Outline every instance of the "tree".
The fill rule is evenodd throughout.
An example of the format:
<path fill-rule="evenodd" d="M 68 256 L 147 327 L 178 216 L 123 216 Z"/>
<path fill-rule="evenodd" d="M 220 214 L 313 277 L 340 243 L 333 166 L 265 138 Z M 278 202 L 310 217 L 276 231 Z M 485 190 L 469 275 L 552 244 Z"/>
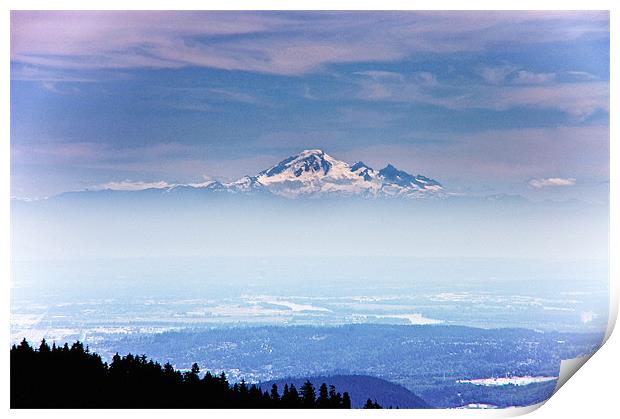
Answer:
<path fill-rule="evenodd" d="M 195 375 L 198 375 L 200 371 L 200 369 L 197 363 L 193 363 L 191 369 L 191 373 Z"/>
<path fill-rule="evenodd" d="M 322 383 L 319 389 L 319 396 L 317 400 L 317 407 L 320 408 L 329 408 L 330 406 L 330 402 L 328 390 L 326 383 Z"/>
<path fill-rule="evenodd" d="M 86 350 L 81 342 L 50 349 L 44 339 L 36 350 L 25 339 L 18 345 L 12 345 L 10 353 L 10 399 L 12 408 L 245 408 L 305 408 L 328 407 L 339 408 L 350 407 L 350 399 L 346 392 L 342 398 L 333 385 L 328 387 L 324 382 L 320 387 L 318 400 L 314 386 L 307 380 L 300 389 L 302 395 L 293 384 L 285 384 L 281 397 L 276 384 L 272 385 L 271 392 L 264 391 L 255 384 L 249 386 L 244 380 L 231 386 L 222 372 L 218 377 L 206 370 L 203 379 L 199 378 L 200 369 L 195 362 L 190 370 L 183 373 L 167 362 L 163 366 L 143 355 L 128 354 L 124 357 L 115 352 L 109 365 L 96 353 Z M 39 379 L 39 377 L 54 377 L 53 382 Z"/>
<path fill-rule="evenodd" d="M 299 393 L 294 384 L 291 384 L 290 388 L 289 389 L 289 407 L 292 408 L 296 408 L 300 406 L 300 398 Z"/>
<path fill-rule="evenodd" d="M 329 404 L 331 408 L 341 408 L 342 406 L 342 395 L 338 392 L 336 392 L 336 389 L 334 385 L 330 385 L 329 388 Z"/>
<path fill-rule="evenodd" d="M 168 362 L 167 361 L 164 365 L 163 370 L 166 375 L 170 376 L 174 374 L 174 369 L 172 365 Z"/>
<path fill-rule="evenodd" d="M 45 339 L 43 338 L 40 345 L 39 350 L 40 353 L 42 354 L 46 354 L 51 352 L 51 350 Z"/>
<path fill-rule="evenodd" d="M 376 401 L 375 399 L 374 403 L 369 397 L 363 407 L 365 409 L 382 409 L 382 408 Z"/>
<path fill-rule="evenodd" d="M 271 400 L 276 403 L 280 401 L 280 397 L 278 393 L 278 388 L 276 384 L 274 383 L 272 386 L 270 396 Z"/>
<path fill-rule="evenodd" d="M 25 337 L 17 348 L 17 349 L 23 352 L 29 353 L 34 352 L 34 350 L 29 344 L 26 339 Z"/>
<path fill-rule="evenodd" d="M 287 408 L 291 406 L 289 405 L 290 401 L 290 393 L 288 384 L 285 384 L 284 386 L 282 395 L 281 400 L 283 407 Z"/>
<path fill-rule="evenodd" d="M 342 396 L 342 407 L 346 409 L 350 409 L 351 407 L 351 400 L 349 395 L 348 392 L 344 392 Z"/>
<path fill-rule="evenodd" d="M 307 408 L 314 407 L 316 399 L 316 395 L 315 388 L 309 380 L 307 380 L 300 389 L 301 391 L 302 405 Z"/>

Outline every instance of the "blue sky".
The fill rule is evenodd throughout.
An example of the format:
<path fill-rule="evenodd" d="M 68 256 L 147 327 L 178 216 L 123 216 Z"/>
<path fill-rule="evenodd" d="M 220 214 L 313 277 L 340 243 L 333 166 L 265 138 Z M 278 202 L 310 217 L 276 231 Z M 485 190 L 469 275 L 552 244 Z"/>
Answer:
<path fill-rule="evenodd" d="M 13 12 L 11 18 L 11 122 L 12 196 L 26 198 L 43 197 L 70 190 L 98 187 L 113 182 L 194 182 L 206 176 L 226 180 L 255 173 L 304 148 L 319 148 L 347 162 L 362 160 L 378 169 L 389 162 L 404 170 L 438 179 L 450 192 L 471 194 L 518 193 L 536 199 L 580 199 L 606 202 L 609 182 L 609 16 L 607 12 L 392 12 L 386 13 L 252 12 Z"/>

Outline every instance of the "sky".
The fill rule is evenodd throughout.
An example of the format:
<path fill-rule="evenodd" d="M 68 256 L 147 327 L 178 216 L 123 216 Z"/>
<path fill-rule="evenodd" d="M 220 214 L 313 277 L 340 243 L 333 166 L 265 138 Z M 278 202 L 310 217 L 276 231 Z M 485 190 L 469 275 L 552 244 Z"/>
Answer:
<path fill-rule="evenodd" d="M 378 170 L 389 162 L 402 170 L 438 179 L 449 192 L 474 195 L 504 193 L 520 194 L 535 200 L 568 199 L 609 202 L 609 12 L 116 12 L 12 11 L 11 16 L 11 195 L 17 198 L 43 198 L 66 191 L 100 187 L 113 184 L 157 185 L 196 182 L 206 178 L 229 180 L 256 173 L 303 149 L 320 148 L 334 157 L 351 163 L 361 160 Z"/>

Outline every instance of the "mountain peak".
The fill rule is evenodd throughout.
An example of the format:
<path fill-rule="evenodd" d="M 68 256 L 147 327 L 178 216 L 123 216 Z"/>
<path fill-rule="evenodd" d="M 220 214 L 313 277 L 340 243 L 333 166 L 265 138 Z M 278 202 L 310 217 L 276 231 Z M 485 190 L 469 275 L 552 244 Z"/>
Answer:
<path fill-rule="evenodd" d="M 378 174 L 384 181 L 406 188 L 414 188 L 431 191 L 438 191 L 443 189 L 440 183 L 433 179 L 420 175 L 414 176 L 402 170 L 398 169 L 389 163 L 385 168 L 379 170 Z"/>
<path fill-rule="evenodd" d="M 317 156 L 321 156 L 325 155 L 324 151 L 320 149 L 307 149 L 305 150 L 304 150 L 297 155 L 300 157 L 307 157 L 313 155 Z"/>
<path fill-rule="evenodd" d="M 307 149 L 296 155 L 290 156 L 268 170 L 259 173 L 258 179 L 264 184 L 270 178 L 279 179 L 288 174 L 293 174 L 295 178 L 322 175 L 326 175 L 334 165 L 340 162 L 325 153 L 319 149 Z"/>
<path fill-rule="evenodd" d="M 391 164 L 389 162 L 384 168 L 379 171 L 380 173 L 389 174 L 395 174 L 393 175 L 403 171 L 401 171 Z M 407 172 L 402 172 L 404 173 L 406 173 Z"/>
<path fill-rule="evenodd" d="M 363 168 L 366 169 L 373 170 L 372 168 L 361 161 L 359 161 L 354 164 L 354 165 L 351 166 L 351 170 L 354 171 L 356 171 Z"/>
<path fill-rule="evenodd" d="M 162 190 L 167 192 L 184 193 L 220 192 L 250 194 L 271 194 L 290 198 L 331 196 L 336 197 L 418 197 L 441 196 L 443 188 L 436 180 L 420 175 L 414 176 L 389 164 L 377 172 L 361 161 L 350 165 L 327 154 L 322 149 L 306 149 L 281 161 L 272 167 L 253 176 L 245 176 L 233 182 L 223 183 L 210 179 L 197 183 L 167 185 Z"/>
<path fill-rule="evenodd" d="M 260 173 L 256 177 L 256 182 L 264 186 L 272 193 L 288 197 L 311 196 L 368 196 L 372 197 L 385 196 L 423 196 L 433 192 L 440 192 L 442 188 L 437 181 L 421 176 L 414 176 L 389 164 L 383 169 L 377 172 L 363 162 L 359 161 L 352 165 L 334 158 L 319 149 L 306 149 L 298 154 L 288 157 L 271 168 Z"/>

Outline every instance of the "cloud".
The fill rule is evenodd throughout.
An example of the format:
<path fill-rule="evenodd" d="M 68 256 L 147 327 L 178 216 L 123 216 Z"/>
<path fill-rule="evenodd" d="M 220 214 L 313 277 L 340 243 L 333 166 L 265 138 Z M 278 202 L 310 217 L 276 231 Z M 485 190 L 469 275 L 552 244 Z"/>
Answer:
<path fill-rule="evenodd" d="M 533 186 L 525 187 L 523 179 L 546 179 L 549 173 L 563 173 L 570 169 L 571 178 L 605 180 L 609 179 L 609 126 L 561 126 L 560 127 L 499 129 L 475 132 L 458 132 L 424 131 L 412 132 L 410 139 L 392 138 L 378 144 L 356 146 L 342 155 L 347 158 L 363 161 L 373 167 L 380 167 L 388 162 L 406 171 L 425 174 L 451 185 L 458 183 L 469 185 L 503 182 L 513 184 L 526 191 Z M 566 191 L 571 188 L 561 188 Z"/>
<path fill-rule="evenodd" d="M 107 163 L 136 162 L 159 162 L 163 160 L 177 160 L 192 157 L 200 157 L 205 155 L 205 149 L 197 145 L 190 145 L 173 142 L 161 143 L 156 143 L 144 146 L 118 146 L 105 142 L 59 142 L 41 141 L 31 143 L 13 144 L 11 148 L 11 156 L 13 164 L 74 166 L 87 167 L 93 167 L 98 164 Z"/>
<path fill-rule="evenodd" d="M 576 178 L 569 178 L 549 177 L 551 178 L 532 179 L 527 183 L 532 187 L 538 189 L 549 187 L 572 186 L 576 184 Z"/>
<path fill-rule="evenodd" d="M 25 66 L 18 66 L 11 68 L 11 80 L 18 81 L 34 81 L 55 83 L 58 82 L 85 83 L 90 83 L 99 81 L 97 79 L 58 70 L 51 71 L 37 67 L 27 65 Z"/>
<path fill-rule="evenodd" d="M 56 83 L 47 81 L 43 81 L 41 84 L 44 89 L 51 92 L 56 93 L 60 93 L 60 90 L 56 88 Z"/>
<path fill-rule="evenodd" d="M 42 81 L 41 86 L 46 90 L 53 93 L 62 95 L 69 94 L 76 94 L 81 93 L 81 90 L 73 84 L 69 85 L 65 83 L 60 83 L 48 81 Z"/>
<path fill-rule="evenodd" d="M 297 151 L 306 144 L 309 135 L 299 142 L 289 143 L 300 132 L 294 131 L 287 135 L 283 133 L 265 141 L 264 147 L 272 150 L 266 153 L 249 151 L 236 158 L 230 157 L 227 145 L 199 144 L 186 144 L 174 142 L 166 142 L 143 145 L 120 145 L 109 142 L 79 142 L 75 143 L 55 142 L 50 139 L 27 143 L 12 143 L 11 148 L 12 175 L 34 170 L 45 174 L 46 180 L 58 173 L 79 173 L 83 180 L 78 181 L 74 175 L 70 175 L 72 185 L 79 185 L 79 190 L 88 187 L 97 189 L 131 187 L 141 188 L 150 182 L 152 187 L 163 187 L 172 186 L 179 183 L 190 183 L 205 173 L 224 181 L 236 179 L 244 175 L 252 175 L 282 159 L 282 150 L 288 147 L 289 151 Z M 141 183 L 130 180 L 107 182 L 117 176 L 121 176 L 127 179 L 157 179 L 157 181 Z M 325 140 L 328 133 L 316 134 L 315 139 Z M 160 179 L 165 179 L 166 184 L 160 183 Z M 56 192 L 67 191 L 66 187 Z M 209 180 L 203 176 L 202 182 Z"/>
<path fill-rule="evenodd" d="M 403 75 L 397 72 L 390 71 L 374 70 L 367 71 L 360 71 L 353 73 L 354 75 L 363 76 L 370 78 L 374 80 L 394 80 L 401 81 L 404 79 Z"/>
<path fill-rule="evenodd" d="M 511 81 L 511 83 L 516 84 L 545 84 L 556 80 L 556 73 L 536 73 L 528 71 L 522 70 L 517 72 L 515 77 Z"/>
<path fill-rule="evenodd" d="M 453 110 L 474 109 L 487 109 L 497 111 L 503 111 L 514 108 L 548 109 L 561 111 L 578 120 L 582 120 L 598 111 L 609 112 L 609 83 L 604 81 L 575 82 L 569 83 L 552 82 L 555 77 L 550 74 L 542 73 L 538 74 L 525 71 L 517 72 L 513 84 L 502 82 L 507 79 L 507 74 L 499 72 L 487 75 L 488 79 L 494 82 L 490 84 L 480 84 L 462 79 L 451 81 L 438 82 L 437 78 L 428 72 L 426 78 L 432 77 L 432 84 L 417 75 L 402 78 L 378 79 L 374 77 L 366 77 L 358 82 L 359 90 L 357 94 L 358 99 L 373 101 L 414 102 L 438 106 Z"/>
<path fill-rule="evenodd" d="M 581 71 L 569 71 L 564 74 L 569 78 L 578 81 L 588 81 L 595 80 L 598 78 L 597 77 L 587 72 Z"/>
<path fill-rule="evenodd" d="M 417 72 L 413 74 L 413 81 L 414 79 L 417 84 L 424 86 L 436 86 L 439 84 L 436 77 L 433 73 L 429 72 Z"/>
<path fill-rule="evenodd" d="M 14 144 L 11 148 L 11 157 L 13 163 L 22 164 L 35 164 L 39 162 L 62 164 L 74 162 L 85 162 L 99 160 L 109 149 L 105 144 L 90 142 L 71 142 L 46 143 L 19 144 Z"/>
<path fill-rule="evenodd" d="M 125 180 L 121 181 L 115 182 L 110 182 L 99 185 L 92 187 L 92 189 L 103 190 L 110 189 L 108 190 L 129 191 L 135 191 L 149 189 L 153 188 L 158 189 L 162 189 L 169 188 L 175 185 L 164 181 L 150 182 L 138 181 Z"/>
<path fill-rule="evenodd" d="M 504 87 L 496 90 L 482 91 L 477 97 L 473 97 L 466 106 L 494 109 L 500 111 L 515 107 L 524 107 L 538 109 L 556 109 L 566 113 L 577 119 L 584 119 L 598 111 L 609 112 L 609 99 L 610 91 L 608 82 L 584 82 L 582 83 L 560 83 L 544 86 Z"/>
<path fill-rule="evenodd" d="M 198 112 L 213 112 L 218 111 L 218 104 L 229 102 L 248 105 L 263 106 L 269 106 L 271 102 L 256 95 L 240 91 L 235 89 L 215 87 L 171 87 L 173 88 L 151 89 L 156 99 L 152 99 L 153 103 L 169 108 Z"/>
<path fill-rule="evenodd" d="M 487 84 L 496 85 L 507 84 L 528 85 L 543 84 L 551 82 L 556 79 L 556 73 L 538 73 L 521 69 L 517 66 L 512 64 L 506 64 L 501 66 L 486 66 L 479 69 L 478 72 L 482 78 Z"/>
<path fill-rule="evenodd" d="M 504 83 L 507 77 L 517 69 L 514 65 L 504 65 L 502 66 L 488 67 L 484 67 L 479 70 L 479 74 L 485 82 L 496 85 Z"/>
<path fill-rule="evenodd" d="M 11 16 L 11 58 L 13 62 L 66 70 L 71 69 L 174 68 L 193 66 L 287 75 L 294 75 L 322 70 L 326 64 L 360 62 L 392 61 L 408 57 L 420 52 L 450 53 L 483 51 L 503 43 L 536 43 L 574 40 L 584 37 L 592 39 L 608 37 L 609 31 L 609 12 L 603 12 L 349 12 L 285 12 L 95 11 L 12 11 Z"/>

